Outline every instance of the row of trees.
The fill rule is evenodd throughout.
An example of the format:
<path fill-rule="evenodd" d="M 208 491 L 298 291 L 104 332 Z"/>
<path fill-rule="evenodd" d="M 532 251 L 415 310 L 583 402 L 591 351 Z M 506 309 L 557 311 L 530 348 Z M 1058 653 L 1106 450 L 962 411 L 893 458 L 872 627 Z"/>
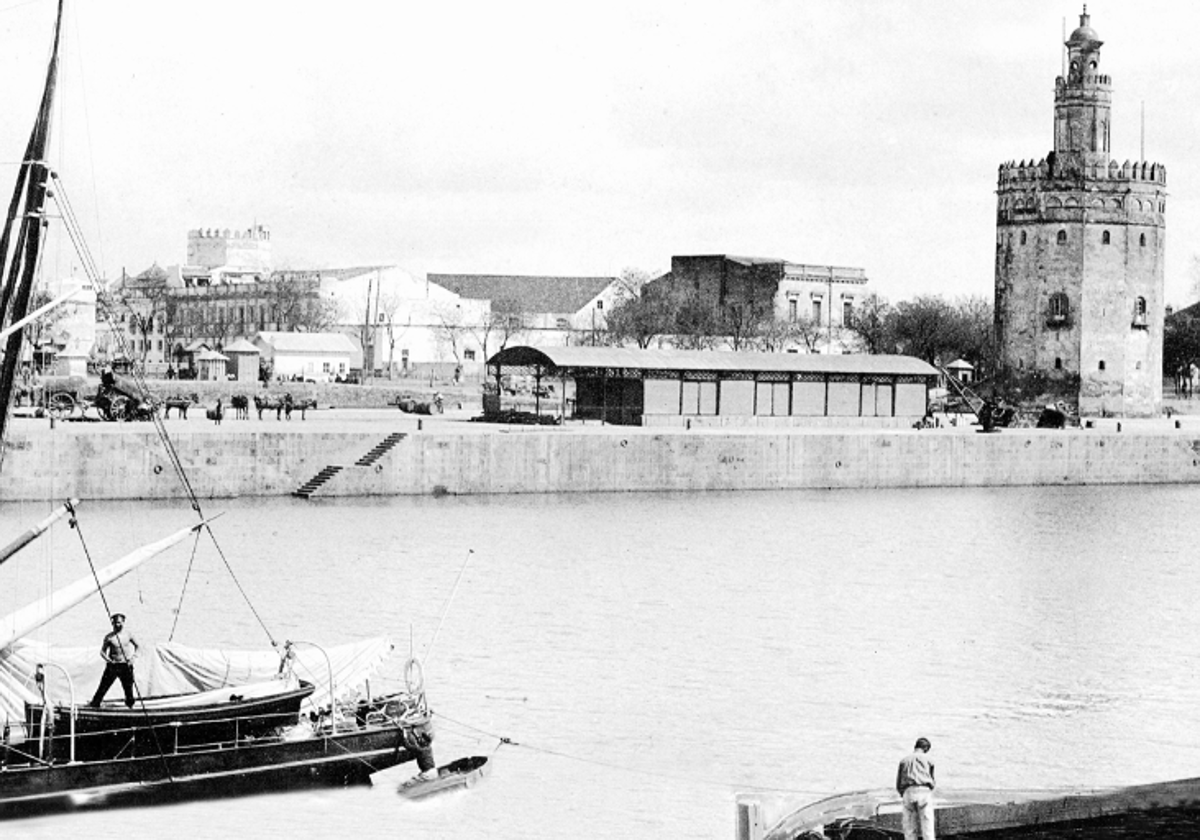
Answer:
<path fill-rule="evenodd" d="M 903 353 L 942 365 L 962 356 L 986 377 L 992 354 L 992 303 L 983 297 L 966 297 L 951 301 L 938 296 L 921 296 L 894 304 L 878 294 L 868 294 L 857 303 L 847 324 L 830 326 L 802 313 L 794 318 L 780 316 L 769 302 L 755 306 L 738 300 L 718 307 L 694 291 L 651 284 L 649 273 L 628 268 L 620 275 L 618 299 L 597 327 L 572 337 L 574 341 L 615 346 L 669 346 L 684 349 L 715 349 L 818 352 L 841 348 L 874 354 Z M 135 344 L 143 361 L 152 341 L 161 339 L 165 348 L 185 344 L 198 337 L 227 340 L 263 329 L 287 331 L 324 331 L 348 320 L 335 300 L 320 298 L 305 278 L 283 275 L 258 285 L 253 299 L 229 298 L 223 311 L 218 301 L 202 301 L 167 287 L 165 273 L 160 277 L 143 275 L 121 285 L 101 306 L 108 306 L 140 341 Z M 431 326 L 443 357 L 462 362 L 465 348 L 472 345 L 482 351 L 482 359 L 520 340 L 530 328 L 531 316 L 517 300 L 493 300 L 488 308 L 446 307 L 434 313 Z M 359 335 L 370 368 L 393 365 L 396 342 L 413 324 L 402 322 L 403 302 L 369 288 L 362 312 L 349 315 L 350 323 L 360 323 Z"/>
<path fill-rule="evenodd" d="M 629 292 L 608 314 L 602 340 L 609 345 L 647 347 L 668 345 L 684 349 L 711 349 L 716 347 L 777 352 L 795 348 L 813 352 L 838 345 L 873 354 L 902 353 L 943 365 L 961 357 L 972 363 L 982 375 L 987 375 L 992 355 L 993 329 L 993 304 L 985 297 L 964 297 L 951 302 L 940 296 L 924 295 L 892 305 L 886 298 L 873 293 L 860 300 L 847 324 L 833 327 L 806 316 L 782 317 L 772 308 L 757 308 L 740 301 L 716 307 L 692 290 L 658 290 L 645 284 L 649 278 L 642 272 L 628 270 L 622 274 L 622 288 Z"/>

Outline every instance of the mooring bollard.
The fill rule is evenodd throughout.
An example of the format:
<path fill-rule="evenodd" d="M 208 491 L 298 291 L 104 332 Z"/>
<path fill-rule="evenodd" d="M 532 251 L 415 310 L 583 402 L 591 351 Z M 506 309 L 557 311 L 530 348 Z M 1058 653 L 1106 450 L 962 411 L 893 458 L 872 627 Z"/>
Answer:
<path fill-rule="evenodd" d="M 757 798 L 739 796 L 736 801 L 736 840 L 760 840 L 764 835 L 764 828 L 761 805 Z"/>

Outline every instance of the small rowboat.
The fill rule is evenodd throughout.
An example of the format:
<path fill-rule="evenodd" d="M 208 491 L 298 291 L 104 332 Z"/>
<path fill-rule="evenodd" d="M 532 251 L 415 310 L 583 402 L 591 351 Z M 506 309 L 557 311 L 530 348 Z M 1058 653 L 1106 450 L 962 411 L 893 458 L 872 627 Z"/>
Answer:
<path fill-rule="evenodd" d="M 433 778 L 414 777 L 401 784 L 396 791 L 403 797 L 409 799 L 418 799 L 452 790 L 471 787 L 479 783 L 489 770 L 488 758 L 484 756 L 472 756 L 459 759 L 438 768 L 438 776 Z"/>

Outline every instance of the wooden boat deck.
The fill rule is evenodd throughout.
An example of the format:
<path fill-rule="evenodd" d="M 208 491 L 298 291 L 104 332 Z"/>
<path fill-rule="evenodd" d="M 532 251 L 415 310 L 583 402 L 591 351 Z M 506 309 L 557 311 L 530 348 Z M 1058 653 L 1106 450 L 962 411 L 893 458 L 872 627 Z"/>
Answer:
<path fill-rule="evenodd" d="M 940 839 L 1001 840 L 1032 838 L 1038 840 L 1118 838 L 1125 840 L 1200 837 L 1200 778 L 1068 793 L 1049 791 L 938 791 L 935 832 Z M 793 812 L 764 834 L 748 831 L 742 840 L 807 840 L 818 837 L 863 840 L 903 836 L 899 800 L 892 791 L 864 791 L 820 801 Z"/>

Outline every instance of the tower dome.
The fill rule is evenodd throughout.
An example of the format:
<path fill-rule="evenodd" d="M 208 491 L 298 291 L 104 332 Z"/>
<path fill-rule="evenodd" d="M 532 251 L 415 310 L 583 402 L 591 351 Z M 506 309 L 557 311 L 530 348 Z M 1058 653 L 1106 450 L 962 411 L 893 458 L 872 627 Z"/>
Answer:
<path fill-rule="evenodd" d="M 1079 46 L 1087 50 L 1098 48 L 1103 43 L 1094 29 L 1090 25 L 1090 17 L 1087 13 L 1087 8 L 1085 3 L 1080 18 L 1080 26 L 1074 30 L 1066 43 L 1069 46 Z"/>

